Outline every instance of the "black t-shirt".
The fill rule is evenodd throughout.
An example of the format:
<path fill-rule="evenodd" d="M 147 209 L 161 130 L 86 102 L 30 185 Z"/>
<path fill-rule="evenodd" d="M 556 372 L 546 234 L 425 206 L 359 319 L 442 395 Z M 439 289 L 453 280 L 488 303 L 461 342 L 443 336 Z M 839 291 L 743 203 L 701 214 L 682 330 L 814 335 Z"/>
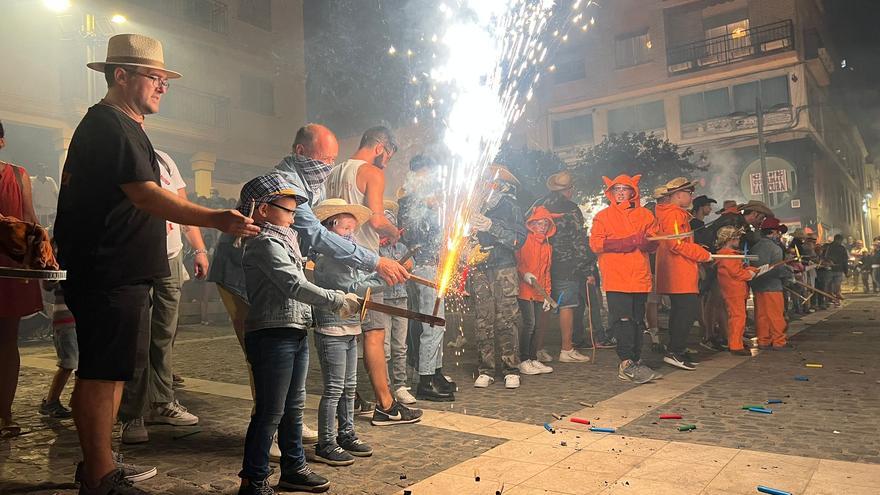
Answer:
<path fill-rule="evenodd" d="M 68 284 L 101 288 L 148 282 L 154 279 L 170 275 L 167 259 L 165 221 L 136 208 L 120 188 L 122 184 L 151 181 L 159 184 L 159 170 L 153 146 L 140 125 L 123 113 L 109 106 L 99 104 L 90 108 L 73 135 L 63 171 L 54 233 L 58 248 L 58 258 L 62 268 L 68 270 Z"/>

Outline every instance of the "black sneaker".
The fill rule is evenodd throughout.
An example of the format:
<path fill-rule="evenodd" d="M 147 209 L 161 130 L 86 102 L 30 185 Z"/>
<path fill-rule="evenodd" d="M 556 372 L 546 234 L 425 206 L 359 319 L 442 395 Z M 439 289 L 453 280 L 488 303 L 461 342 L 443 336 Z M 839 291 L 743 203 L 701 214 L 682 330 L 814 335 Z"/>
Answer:
<path fill-rule="evenodd" d="M 122 472 L 123 477 L 129 482 L 134 483 L 141 482 L 152 478 L 156 476 L 158 472 L 156 466 L 141 466 L 132 464 L 124 463 L 122 454 L 117 452 L 111 452 L 116 464 L 117 469 Z M 81 483 L 82 462 L 78 462 L 76 468 L 74 478 L 75 483 Z"/>
<path fill-rule="evenodd" d="M 663 359 L 664 362 L 672 366 L 685 370 L 692 371 L 696 369 L 696 366 L 688 360 L 685 356 L 681 354 L 667 353 Z"/>
<path fill-rule="evenodd" d="M 705 349 L 710 350 L 708 351 L 718 352 L 722 350 L 714 341 L 708 340 L 702 340 L 699 345 Z"/>
<path fill-rule="evenodd" d="M 274 495 L 275 492 L 270 485 L 268 478 L 261 480 L 252 480 L 244 479 L 243 478 L 237 495 Z"/>
<path fill-rule="evenodd" d="M 387 412 L 382 410 L 378 405 L 375 407 L 371 421 L 371 424 L 375 426 L 384 426 L 400 424 L 410 424 L 420 421 L 422 414 L 422 410 L 413 408 L 408 408 L 394 400 L 391 407 Z"/>
<path fill-rule="evenodd" d="M 372 414 L 377 404 L 365 400 L 361 398 L 359 394 L 356 393 L 355 401 L 354 406 L 354 415 L 359 416 L 366 416 Z"/>
<path fill-rule="evenodd" d="M 302 491 L 316 493 L 327 491 L 330 486 L 330 481 L 322 476 L 314 473 L 308 465 L 304 465 L 302 468 L 291 475 L 282 475 L 279 481 L 278 488 L 287 491 Z"/>
<path fill-rule="evenodd" d="M 40 413 L 51 418 L 62 419 L 72 418 L 71 410 L 66 408 L 60 403 L 60 400 L 55 400 L 48 403 L 44 398 L 39 409 Z"/>
<path fill-rule="evenodd" d="M 314 460 L 318 462 L 332 466 L 347 466 L 353 464 L 355 461 L 354 457 L 348 452 L 339 446 L 335 445 L 330 445 L 323 447 L 316 445 Z"/>
<path fill-rule="evenodd" d="M 131 482 L 124 478 L 122 471 L 117 469 L 106 475 L 95 488 L 88 488 L 84 483 L 80 483 L 79 495 L 148 495 L 148 493 L 133 486 Z"/>
<path fill-rule="evenodd" d="M 617 341 L 614 337 L 599 342 L 595 345 L 597 349 L 613 349 L 617 347 Z"/>
<path fill-rule="evenodd" d="M 683 355 L 686 361 L 687 361 L 694 365 L 699 365 L 700 363 L 699 356 L 697 352 L 686 350 Z"/>
<path fill-rule="evenodd" d="M 373 449 L 368 444 L 355 437 L 353 438 L 337 438 L 337 442 L 339 446 L 350 454 L 357 457 L 370 457 L 373 453 Z"/>

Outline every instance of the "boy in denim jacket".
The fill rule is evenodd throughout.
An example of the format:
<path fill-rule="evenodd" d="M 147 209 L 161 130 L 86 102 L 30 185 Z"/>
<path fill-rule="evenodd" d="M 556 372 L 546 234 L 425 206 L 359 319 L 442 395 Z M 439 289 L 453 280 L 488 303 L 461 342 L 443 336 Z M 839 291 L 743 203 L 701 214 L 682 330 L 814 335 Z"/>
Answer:
<path fill-rule="evenodd" d="M 275 172 L 253 179 L 242 188 L 240 210 L 247 214 L 252 207 L 255 224 L 261 228 L 260 234 L 245 243 L 242 261 L 250 309 L 245 324 L 245 351 L 253 373 L 255 396 L 255 404 L 245 441 L 245 451 L 242 465 L 240 495 L 271 495 L 274 491 L 269 485 L 269 451 L 276 428 L 281 452 L 281 474 L 278 487 L 285 490 L 326 491 L 330 484 L 327 479 L 311 471 L 307 464 L 302 444 L 302 415 L 305 399 L 305 382 L 308 369 L 308 348 L 307 329 L 312 325 L 312 306 L 337 313 L 343 318 L 356 314 L 360 306 L 355 295 L 321 288 L 307 281 L 303 271 L 304 262 L 295 233 L 290 227 L 293 222 L 296 206 L 306 200 L 305 194 L 299 191 L 282 174 Z"/>

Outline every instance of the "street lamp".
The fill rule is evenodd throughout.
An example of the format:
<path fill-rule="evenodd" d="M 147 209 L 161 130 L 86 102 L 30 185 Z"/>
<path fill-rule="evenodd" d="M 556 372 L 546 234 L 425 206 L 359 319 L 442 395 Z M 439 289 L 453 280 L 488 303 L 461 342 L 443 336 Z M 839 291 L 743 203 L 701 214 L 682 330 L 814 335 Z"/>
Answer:
<path fill-rule="evenodd" d="M 71 6 L 70 0 L 44 0 L 43 3 L 46 8 L 53 11 L 53 12 L 60 13 L 66 12 Z"/>
<path fill-rule="evenodd" d="M 123 15 L 119 14 L 116 14 L 111 17 L 110 21 L 115 24 L 123 24 L 127 22 L 127 18 Z"/>

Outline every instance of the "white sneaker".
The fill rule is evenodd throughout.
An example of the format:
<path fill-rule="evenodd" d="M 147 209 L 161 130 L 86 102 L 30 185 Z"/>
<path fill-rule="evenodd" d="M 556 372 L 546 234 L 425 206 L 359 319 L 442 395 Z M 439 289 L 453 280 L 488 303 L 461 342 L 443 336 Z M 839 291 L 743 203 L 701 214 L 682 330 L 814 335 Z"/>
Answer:
<path fill-rule="evenodd" d="M 527 375 L 536 375 L 542 372 L 534 365 L 538 361 L 529 360 L 525 360 L 521 361 L 518 367 L 521 373 Z"/>
<path fill-rule="evenodd" d="M 480 374 L 477 378 L 474 383 L 474 387 L 479 388 L 486 388 L 490 386 L 495 381 L 494 378 L 484 374 Z"/>
<path fill-rule="evenodd" d="M 312 429 L 304 423 L 302 425 L 302 443 L 305 445 L 318 444 L 318 432 Z M 277 431 L 276 434 L 276 439 L 275 441 L 277 445 Z"/>
<path fill-rule="evenodd" d="M 277 430 L 273 437 L 269 452 L 269 460 L 273 462 L 280 462 L 281 457 L 281 453 L 280 448 L 278 444 L 278 435 Z M 303 427 L 305 428 L 305 424 Z"/>
<path fill-rule="evenodd" d="M 552 356 L 544 349 L 541 349 L 537 351 L 537 360 L 543 362 L 552 362 L 553 360 Z"/>
<path fill-rule="evenodd" d="M 191 413 L 183 406 L 177 400 L 156 406 L 150 411 L 150 415 L 148 421 L 154 423 L 162 423 L 177 426 L 191 426 L 198 423 L 199 418 Z"/>
<path fill-rule="evenodd" d="M 586 362 L 590 361 L 590 357 L 580 354 L 577 350 L 573 349 L 569 351 L 562 350 L 560 351 L 559 360 L 561 362 L 567 363 Z"/>
<path fill-rule="evenodd" d="M 552 373 L 553 372 L 553 368 L 546 365 L 536 360 L 532 360 L 532 365 L 542 374 Z"/>
<path fill-rule="evenodd" d="M 510 374 L 505 376 L 505 388 L 510 389 L 514 389 L 519 388 L 520 384 L 520 375 Z"/>
<path fill-rule="evenodd" d="M 402 386 L 395 389 L 394 395 L 397 401 L 405 405 L 413 404 L 417 402 L 416 398 L 411 394 L 408 387 Z"/>

